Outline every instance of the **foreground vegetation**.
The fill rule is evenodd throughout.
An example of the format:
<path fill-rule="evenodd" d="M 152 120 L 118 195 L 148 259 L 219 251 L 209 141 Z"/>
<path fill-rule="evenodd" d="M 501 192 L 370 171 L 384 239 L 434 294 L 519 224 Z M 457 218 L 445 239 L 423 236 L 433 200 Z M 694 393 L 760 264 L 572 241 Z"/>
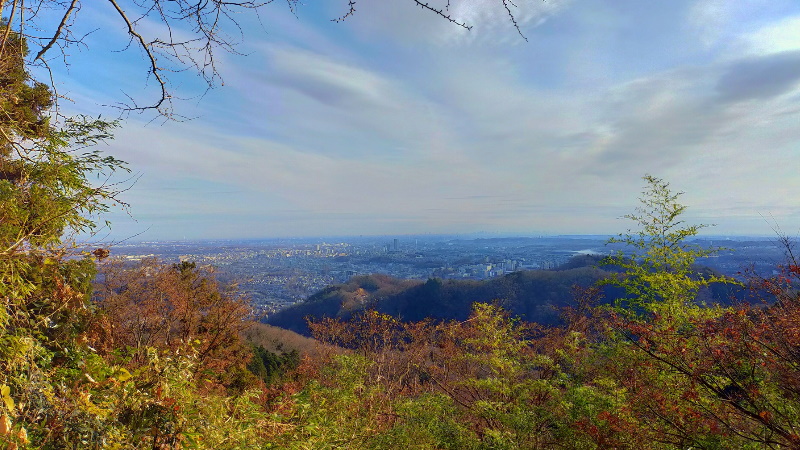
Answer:
<path fill-rule="evenodd" d="M 697 292 L 710 283 L 724 281 L 695 274 L 691 263 L 708 252 L 686 242 L 703 227 L 682 224 L 679 197 L 662 180 L 647 176 L 641 207 L 630 217 L 638 228 L 620 237 L 635 253 L 615 256 L 606 262 L 625 271 L 603 282 L 624 289 L 628 296 L 611 306 L 598 306 L 599 286 L 575 291 L 574 306 L 563 309 L 564 325 L 547 327 L 515 319 L 495 304 L 476 304 L 467 320 L 402 322 L 392 316 L 369 309 L 345 322 L 329 319 L 310 324 L 320 347 L 304 356 L 277 343 L 271 347 L 252 329 L 246 300 L 216 282 L 212 272 L 189 263 L 170 265 L 148 260 L 135 267 L 122 267 L 108 259 L 108 250 L 79 251 L 69 242 L 70 233 L 93 229 L 96 215 L 117 201 L 116 186 L 90 182 L 97 175 L 125 169 L 124 164 L 86 147 L 107 137 L 111 123 L 80 118 L 51 123 L 47 113 L 54 97 L 46 86 L 32 81 L 24 66 L 25 41 L 3 27 L 8 57 L 0 59 L 0 428 L 0 448 L 401 448 L 792 448 L 800 446 L 800 301 L 796 289 L 800 268 L 790 252 L 779 276 L 753 280 L 754 294 L 770 298 L 734 307 L 697 304 Z M 258 346 L 242 338 L 262 339 Z"/>

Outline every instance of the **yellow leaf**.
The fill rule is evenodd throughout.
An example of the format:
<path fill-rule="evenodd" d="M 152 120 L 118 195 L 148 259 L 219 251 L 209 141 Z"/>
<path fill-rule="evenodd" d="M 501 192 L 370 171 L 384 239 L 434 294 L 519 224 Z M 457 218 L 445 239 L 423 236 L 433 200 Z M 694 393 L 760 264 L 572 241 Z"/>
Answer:
<path fill-rule="evenodd" d="M 15 405 L 13 400 L 10 395 L 10 387 L 6 385 L 2 385 L 0 388 L 0 393 L 7 409 L 9 410 L 13 410 Z"/>
<path fill-rule="evenodd" d="M 116 375 L 117 380 L 121 382 L 124 382 L 132 378 L 132 376 L 129 371 L 124 368 L 119 368 Z"/>

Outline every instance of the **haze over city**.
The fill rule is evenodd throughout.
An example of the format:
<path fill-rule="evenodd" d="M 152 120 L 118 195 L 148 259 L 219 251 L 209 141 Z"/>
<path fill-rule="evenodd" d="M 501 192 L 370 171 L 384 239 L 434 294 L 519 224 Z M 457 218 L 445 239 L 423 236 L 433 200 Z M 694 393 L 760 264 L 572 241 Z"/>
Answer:
<path fill-rule="evenodd" d="M 130 211 L 111 214 L 111 240 L 135 236 L 143 240 L 290 236 L 435 233 L 601 234 L 623 232 L 629 225 L 618 218 L 634 209 L 646 172 L 662 178 L 685 193 L 689 221 L 716 223 L 713 234 L 767 235 L 775 223 L 793 235 L 800 220 L 800 178 L 795 170 L 800 166 L 800 106 L 800 3 L 793 0 L 747 1 L 701 0 L 664 2 L 518 1 L 517 19 L 525 41 L 494 2 L 476 1 L 454 6 L 453 16 L 475 25 L 469 32 L 407 2 L 358 2 L 357 13 L 339 24 L 329 20 L 345 13 L 340 3 L 298 5 L 294 14 L 280 1 L 255 16 L 238 17 L 243 31 L 229 30 L 240 54 L 215 54 L 225 84 L 207 92 L 192 72 L 172 76 L 176 112 L 191 120 L 165 123 L 149 114 L 127 116 L 105 151 L 127 161 L 139 179 L 121 198 L 132 204 Z M 126 100 L 126 93 L 143 102 L 158 94 L 136 47 L 126 48 L 128 37 L 109 7 L 85 8 L 77 25 L 90 34 L 84 39 L 91 51 L 71 54 L 68 69 L 53 61 L 59 92 L 76 101 L 62 106 L 67 111 L 115 118 L 119 111 L 107 106 Z M 157 33 L 161 24 L 144 24 Z"/>

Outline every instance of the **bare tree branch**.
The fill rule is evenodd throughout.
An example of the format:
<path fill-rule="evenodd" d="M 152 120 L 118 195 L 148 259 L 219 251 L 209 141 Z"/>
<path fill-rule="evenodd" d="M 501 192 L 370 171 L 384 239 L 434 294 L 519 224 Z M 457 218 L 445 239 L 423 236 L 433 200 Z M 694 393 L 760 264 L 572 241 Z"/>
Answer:
<path fill-rule="evenodd" d="M 127 26 L 129 35 L 138 42 L 140 46 L 149 60 L 151 67 L 150 72 L 159 84 L 161 91 L 161 97 L 156 103 L 151 106 L 145 108 L 151 108 L 161 111 L 160 108 L 163 103 L 169 99 L 169 95 L 166 87 L 166 83 L 161 76 L 161 71 L 157 64 L 156 56 L 153 51 L 151 45 L 147 43 L 142 35 L 136 31 L 134 25 L 127 16 L 124 10 L 121 8 L 116 0 L 109 0 L 116 10 Z"/>
<path fill-rule="evenodd" d="M 349 9 L 344 15 L 339 17 L 340 18 L 332 19 L 330 20 L 338 23 L 343 21 L 349 17 L 353 16 L 356 10 L 355 9 L 356 2 L 353 0 L 348 0 L 348 5 Z"/>
<path fill-rule="evenodd" d="M 78 0 L 72 0 L 70 5 L 64 14 L 61 21 L 58 26 L 55 32 L 49 42 L 44 46 L 43 46 L 34 59 L 34 61 L 41 59 L 46 52 L 55 44 L 64 31 L 66 25 L 69 18 L 72 13 L 76 8 L 78 4 Z"/>
<path fill-rule="evenodd" d="M 167 119 L 176 120 L 173 110 L 174 97 L 170 83 L 171 74 L 194 70 L 207 84 L 209 89 L 223 82 L 216 64 L 216 51 L 220 49 L 237 54 L 236 47 L 245 38 L 235 15 L 244 10 L 250 10 L 257 14 L 262 7 L 271 4 L 276 0 L 243 0 L 239 1 L 217 0 L 107 0 L 124 26 L 130 39 L 127 48 L 137 47 L 141 50 L 148 65 L 147 78 L 152 77 L 157 82 L 158 92 L 152 100 L 143 101 L 140 94 L 134 95 L 125 94 L 127 101 L 115 106 L 126 112 L 155 111 Z M 74 38 L 71 33 L 82 5 L 80 0 L 0 0 L 0 17 L 7 10 L 5 36 L 0 44 L 0 56 L 5 50 L 11 26 L 16 24 L 29 30 L 48 30 L 45 36 L 35 36 L 28 31 L 24 36 L 30 44 L 39 44 L 40 48 L 31 61 L 46 65 L 46 55 L 56 47 L 67 62 L 67 50 L 70 46 L 83 44 L 83 38 Z M 453 0 L 403 0 L 409 1 L 451 23 L 468 30 L 472 30 L 472 25 L 458 18 L 452 7 Z M 516 15 L 518 6 L 511 0 L 496 0 L 498 9 L 502 5 L 510 22 L 522 38 L 526 40 Z M 345 13 L 332 21 L 341 22 L 355 15 L 357 0 L 338 0 L 347 6 Z M 143 26 L 149 20 L 164 26 L 164 34 L 159 36 Z M 290 13 L 297 15 L 300 0 L 285 0 Z M 54 15 L 60 19 L 50 27 L 45 21 Z M 237 29 L 240 37 L 232 37 L 226 33 Z M 93 1 L 92 6 L 103 3 Z"/>
<path fill-rule="evenodd" d="M 4 35 L 2 41 L 0 44 L 0 56 L 5 56 L 5 48 L 11 31 L 12 23 L 14 19 L 15 13 L 17 9 L 17 0 L 12 0 L 12 7 L 11 12 L 4 31 Z"/>
<path fill-rule="evenodd" d="M 502 0 L 502 3 L 507 13 L 509 19 L 517 31 L 520 36 L 527 42 L 528 40 L 526 36 L 522 32 L 514 14 L 510 8 L 509 4 L 510 5 L 516 8 L 518 6 L 510 0 Z"/>
<path fill-rule="evenodd" d="M 472 29 L 472 25 L 467 25 L 465 22 L 459 21 L 452 17 L 446 10 L 430 6 L 429 3 L 418 0 L 412 0 L 423 9 L 430 11 L 439 16 L 452 23 L 468 30 Z M 447 6 L 449 9 L 449 2 Z"/>

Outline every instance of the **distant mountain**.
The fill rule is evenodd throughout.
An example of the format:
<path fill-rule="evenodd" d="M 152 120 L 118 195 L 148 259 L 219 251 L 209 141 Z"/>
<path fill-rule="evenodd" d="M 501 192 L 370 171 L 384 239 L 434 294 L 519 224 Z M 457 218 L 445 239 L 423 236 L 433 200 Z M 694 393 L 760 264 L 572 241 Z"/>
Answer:
<path fill-rule="evenodd" d="M 363 276 L 357 276 L 350 279 L 347 283 L 329 286 L 314 294 L 304 301 L 269 316 L 264 322 L 268 324 L 294 331 L 309 337 L 310 333 L 306 323 L 306 317 L 317 318 L 328 317 L 349 318 L 355 311 L 360 311 L 400 294 L 422 283 L 417 280 L 404 280 L 381 274 Z"/>
<path fill-rule="evenodd" d="M 427 318 L 446 320 L 464 320 L 469 316 L 472 304 L 476 302 L 497 302 L 514 315 L 528 321 L 552 325 L 559 321 L 559 310 L 574 303 L 573 286 L 588 287 L 609 276 L 612 272 L 596 267 L 601 257 L 593 255 L 578 255 L 556 269 L 521 271 L 483 281 L 432 278 L 424 282 L 417 280 L 401 280 L 385 275 L 371 275 L 354 277 L 346 283 L 328 287 L 310 297 L 305 301 L 269 316 L 266 323 L 306 335 L 310 334 L 306 322 L 307 318 L 319 319 L 325 317 L 348 319 L 355 313 L 371 308 L 407 321 L 417 321 Z M 716 286 L 710 291 L 702 294 L 703 300 L 727 303 L 732 291 L 730 287 Z M 625 294 L 618 288 L 604 287 L 604 301 L 612 302 Z"/>

